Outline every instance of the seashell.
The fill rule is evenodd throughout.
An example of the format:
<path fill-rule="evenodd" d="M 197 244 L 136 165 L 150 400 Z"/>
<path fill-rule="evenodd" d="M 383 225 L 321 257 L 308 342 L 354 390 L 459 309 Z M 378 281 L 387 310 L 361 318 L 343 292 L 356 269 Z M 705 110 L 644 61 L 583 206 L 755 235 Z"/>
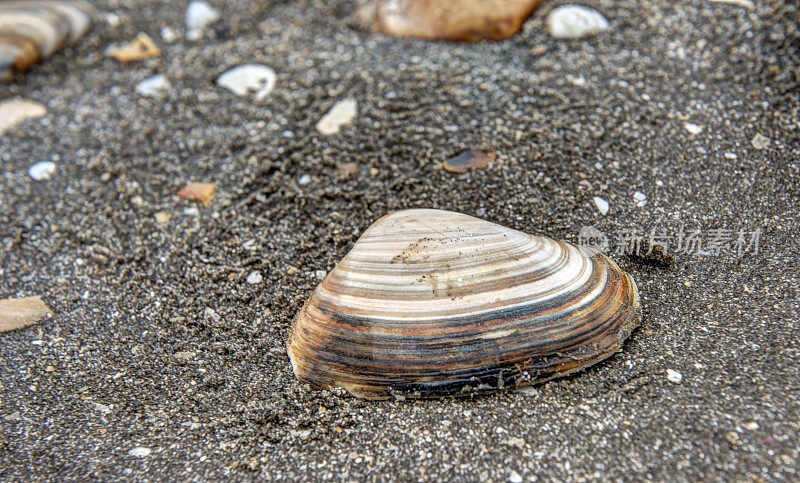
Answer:
<path fill-rule="evenodd" d="M 239 96 L 248 96 L 252 95 L 255 100 L 262 100 L 266 98 L 275 87 L 277 79 L 275 72 L 268 66 L 257 64 L 244 64 L 233 68 L 220 75 L 217 80 L 218 85 L 227 89 Z"/>
<path fill-rule="evenodd" d="M 22 71 L 49 55 L 67 43 L 74 42 L 89 29 L 95 9 L 88 3 L 81 1 L 68 2 L 64 1 L 34 0 L 0 2 L 0 76 L 8 77 L 14 69 Z"/>
<path fill-rule="evenodd" d="M 342 388 L 359 397 L 373 399 L 467 395 L 534 384 L 577 371 L 613 355 L 641 320 L 638 291 L 633 279 L 602 253 L 592 255 L 569 243 L 540 236 L 533 236 L 467 215 L 441 210 L 417 209 L 396 212 L 383 217 L 366 230 L 343 260 L 325 277 L 294 320 L 287 349 L 296 378 L 319 388 Z"/>
<path fill-rule="evenodd" d="M 461 153 L 446 160 L 443 164 L 444 169 L 450 172 L 462 174 L 473 169 L 483 169 L 487 167 L 495 160 L 496 156 L 495 152 L 490 149 L 473 149 Z"/>
<path fill-rule="evenodd" d="M 48 306 L 43 302 L 39 296 L 14 298 L 0 300 L 0 332 L 5 332 L 25 328 L 37 322 L 44 317 L 52 313 Z"/>
<path fill-rule="evenodd" d="M 182 198 L 208 203 L 213 199 L 217 191 L 218 185 L 213 183 L 193 182 L 178 190 L 177 195 Z"/>
<path fill-rule="evenodd" d="M 351 98 L 347 98 L 336 103 L 316 124 L 316 128 L 322 135 L 331 135 L 337 133 L 344 126 L 350 124 L 357 114 L 357 101 Z"/>
<path fill-rule="evenodd" d="M 357 16 L 360 20 L 371 24 L 374 30 L 398 37 L 409 37 L 427 39 L 465 40 L 472 41 L 486 39 L 501 40 L 512 36 L 521 28 L 524 22 L 540 4 L 541 0 L 367 0 L 357 12 Z"/>
<path fill-rule="evenodd" d="M 131 42 L 121 46 L 115 46 L 108 49 L 107 54 L 119 61 L 125 63 L 143 60 L 159 56 L 161 55 L 161 51 L 155 43 L 147 34 L 140 32 L 135 39 Z"/>
<path fill-rule="evenodd" d="M 22 100 L 5 100 L 0 103 L 0 138 L 13 128 L 27 120 L 41 118 L 47 114 L 47 110 L 45 106 L 34 101 Z"/>

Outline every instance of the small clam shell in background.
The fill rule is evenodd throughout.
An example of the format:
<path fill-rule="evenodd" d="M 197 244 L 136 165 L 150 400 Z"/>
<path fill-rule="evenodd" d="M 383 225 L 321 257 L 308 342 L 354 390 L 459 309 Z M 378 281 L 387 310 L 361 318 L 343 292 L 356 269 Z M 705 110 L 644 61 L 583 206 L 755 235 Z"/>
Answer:
<path fill-rule="evenodd" d="M 524 22 L 540 4 L 541 0 L 365 0 L 355 15 L 363 22 L 370 24 L 375 31 L 398 37 L 411 37 L 415 38 L 476 41 L 486 39 L 500 40 L 510 37 L 520 30 Z"/>
<path fill-rule="evenodd" d="M 635 281 L 603 254 L 590 255 L 570 243 L 524 233 L 463 214 L 439 210 L 417 209 L 395 212 L 380 219 L 367 229 L 340 263 L 323 280 L 294 320 L 287 349 L 297 378 L 319 388 L 342 387 L 357 396 L 368 398 L 460 396 L 536 383 L 580 370 L 612 355 L 640 322 L 641 310 Z"/>
<path fill-rule="evenodd" d="M 33 64 L 48 56 L 67 43 L 74 42 L 86 32 L 91 25 L 95 10 L 91 5 L 82 1 L 17 0 L 13 1 L 0 1 L 0 78 L 8 78 L 14 69 L 22 71 L 27 70 Z"/>

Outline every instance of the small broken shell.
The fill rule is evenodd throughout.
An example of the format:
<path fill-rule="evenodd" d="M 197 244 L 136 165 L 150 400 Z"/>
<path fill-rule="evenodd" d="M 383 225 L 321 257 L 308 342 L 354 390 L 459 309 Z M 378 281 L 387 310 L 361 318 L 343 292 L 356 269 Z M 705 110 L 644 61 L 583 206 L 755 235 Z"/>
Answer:
<path fill-rule="evenodd" d="M 473 169 L 482 169 L 487 167 L 495 160 L 496 156 L 495 152 L 490 149 L 473 149 L 461 153 L 446 160 L 443 164 L 445 170 L 451 172 L 461 174 Z"/>
<path fill-rule="evenodd" d="M 541 0 L 367 0 L 356 13 L 357 17 L 363 22 L 371 24 L 374 30 L 396 37 L 474 41 L 485 39 L 500 40 L 510 37 L 520 30 L 524 22 L 540 4 Z"/>
<path fill-rule="evenodd" d="M 467 215 L 439 210 L 418 209 L 395 212 L 380 219 L 367 229 L 344 259 L 326 276 L 294 320 L 287 349 L 297 378 L 319 388 L 341 387 L 363 398 L 460 396 L 533 384 L 577 371 L 612 355 L 640 322 L 641 312 L 637 288 L 632 278 L 603 254 L 590 255 L 572 244 L 540 236 L 533 236 Z"/>
<path fill-rule="evenodd" d="M 161 51 L 152 39 L 145 32 L 140 32 L 132 42 L 119 46 L 112 47 L 108 49 L 108 55 L 123 63 L 138 61 L 156 57 L 161 55 Z"/>
<path fill-rule="evenodd" d="M 81 1 L 26 0 L 0 1 L 0 77 L 8 79 L 13 69 L 25 71 L 33 64 L 46 57 L 64 45 L 75 41 L 89 29 L 95 9 L 89 4 Z"/>

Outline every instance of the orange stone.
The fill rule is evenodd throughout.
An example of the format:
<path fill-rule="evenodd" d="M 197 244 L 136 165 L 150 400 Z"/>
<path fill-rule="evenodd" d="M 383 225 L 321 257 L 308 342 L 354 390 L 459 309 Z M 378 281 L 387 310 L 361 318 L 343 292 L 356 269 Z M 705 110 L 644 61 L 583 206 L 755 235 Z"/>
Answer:
<path fill-rule="evenodd" d="M 195 182 L 189 184 L 177 192 L 177 195 L 182 198 L 199 201 L 205 203 L 206 203 L 213 199 L 216 193 L 218 185 L 211 183 L 203 183 Z"/>
<path fill-rule="evenodd" d="M 525 21 L 540 4 L 541 0 L 370 0 L 359 10 L 358 15 L 361 19 L 371 23 L 375 30 L 392 36 L 465 41 L 474 41 L 486 39 L 501 40 L 510 37 L 519 31 Z"/>

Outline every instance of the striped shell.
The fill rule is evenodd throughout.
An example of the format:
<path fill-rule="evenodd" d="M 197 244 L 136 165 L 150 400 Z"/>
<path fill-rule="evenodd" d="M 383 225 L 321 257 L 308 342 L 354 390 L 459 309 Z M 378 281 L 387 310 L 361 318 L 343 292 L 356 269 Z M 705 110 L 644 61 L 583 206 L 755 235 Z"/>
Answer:
<path fill-rule="evenodd" d="M 532 384 L 580 370 L 612 355 L 640 322 L 641 312 L 636 284 L 614 262 L 601 254 L 590 256 L 575 245 L 543 237 L 533 236 L 470 216 L 441 210 L 416 209 L 396 212 L 383 217 L 367 229 L 344 259 L 325 277 L 295 319 L 287 349 L 297 378 L 319 388 L 341 387 L 364 398 L 457 396 Z"/>
<path fill-rule="evenodd" d="M 13 69 L 26 70 L 33 64 L 46 57 L 67 43 L 74 42 L 87 31 L 91 24 L 94 10 L 90 4 L 78 1 L 22 0 L 0 1 L 0 76 L 8 77 Z"/>

